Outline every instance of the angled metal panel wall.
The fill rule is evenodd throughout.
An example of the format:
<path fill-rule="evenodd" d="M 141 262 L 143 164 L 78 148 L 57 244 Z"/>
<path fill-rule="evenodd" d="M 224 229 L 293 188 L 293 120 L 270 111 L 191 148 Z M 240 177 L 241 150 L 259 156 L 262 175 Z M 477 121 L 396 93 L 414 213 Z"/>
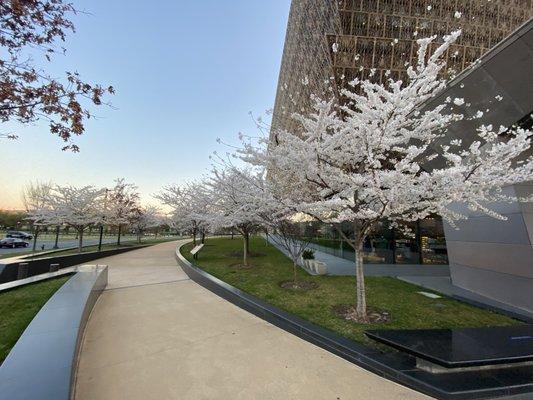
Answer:
<path fill-rule="evenodd" d="M 459 231 L 445 225 L 445 230 L 452 282 L 456 285 L 513 306 L 533 312 L 533 203 L 503 203 L 490 206 L 506 217 L 508 221 L 501 221 L 479 213 L 474 213 L 459 205 L 457 209 L 469 215 L 469 219 L 458 224 Z M 447 133 L 445 140 L 458 137 L 468 144 L 474 139 L 471 134 L 480 124 L 489 124 L 511 126 L 533 111 L 533 21 L 532 19 L 484 57 L 479 65 L 465 72 L 452 82 L 445 91 L 431 101 L 431 105 L 443 103 L 447 97 L 459 97 L 471 104 L 466 111 L 474 114 L 478 109 L 486 112 L 481 120 L 465 120 L 453 126 Z M 525 197 L 533 194 L 533 181 L 506 188 L 507 194 Z M 499 95 L 504 99 L 498 100 Z"/>

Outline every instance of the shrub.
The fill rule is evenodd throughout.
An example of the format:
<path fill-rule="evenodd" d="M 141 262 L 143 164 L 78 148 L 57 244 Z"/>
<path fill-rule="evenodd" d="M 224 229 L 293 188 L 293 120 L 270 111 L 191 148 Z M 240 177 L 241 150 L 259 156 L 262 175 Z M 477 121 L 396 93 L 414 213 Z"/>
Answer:
<path fill-rule="evenodd" d="M 311 260 L 315 259 L 314 252 L 313 250 L 307 249 L 305 250 L 304 250 L 302 254 L 302 258 L 305 260 Z"/>

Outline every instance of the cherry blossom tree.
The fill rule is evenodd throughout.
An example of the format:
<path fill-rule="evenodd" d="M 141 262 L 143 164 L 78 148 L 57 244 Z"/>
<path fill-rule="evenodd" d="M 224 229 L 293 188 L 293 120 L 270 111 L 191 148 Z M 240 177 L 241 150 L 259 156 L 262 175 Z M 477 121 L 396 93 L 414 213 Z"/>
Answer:
<path fill-rule="evenodd" d="M 85 129 L 85 120 L 93 116 L 88 106 L 100 106 L 106 94 L 114 94 L 114 88 L 85 82 L 77 72 L 66 72 L 65 80 L 60 80 L 45 71 L 43 66 L 51 62 L 54 54 L 66 52 L 60 44 L 65 41 L 68 33 L 74 31 L 74 26 L 70 18 L 76 12 L 72 4 L 61 0 L 11 0 L 0 2 L 0 98 L 0 121 L 4 123 L 13 122 L 24 124 L 30 124 L 40 120 L 48 121 L 50 132 L 58 136 L 67 143 L 63 149 L 78 151 L 78 146 L 72 142 L 72 137 L 83 134 Z M 11 131 L 0 131 L 0 138 L 17 139 L 18 133 Z"/>
<path fill-rule="evenodd" d="M 339 104 L 332 100 L 314 99 L 314 111 L 308 115 L 295 115 L 301 126 L 301 132 L 276 132 L 259 146 L 247 140 L 238 155 L 246 161 L 267 168 L 270 178 L 283 188 L 283 195 L 296 209 L 320 221 L 333 224 L 355 251 L 356 305 L 346 317 L 361 322 L 368 322 L 363 261 L 363 245 L 366 238 L 379 221 L 387 221 L 393 226 L 438 214 L 451 224 L 468 217 L 454 210 L 454 204 L 464 203 L 471 209 L 483 212 L 495 218 L 505 218 L 490 209 L 490 202 L 521 200 L 503 195 L 502 187 L 533 179 L 533 157 L 524 156 L 530 147 L 531 132 L 518 128 L 483 126 L 472 132 L 469 144 L 454 139 L 447 142 L 444 134 L 449 126 L 465 117 L 459 111 L 464 99 L 448 99 L 446 104 L 424 108 L 426 101 L 445 88 L 445 82 L 441 77 L 445 64 L 442 58 L 461 33 L 455 32 L 445 37 L 441 44 L 435 43 L 435 37 L 420 40 L 416 63 L 407 68 L 408 79 L 379 84 L 355 79 L 347 89 L 341 90 L 348 102 Z M 355 237 L 348 237 L 339 226 L 348 221 L 353 227 Z"/>
<path fill-rule="evenodd" d="M 160 226 L 163 224 L 163 220 L 161 216 L 159 208 L 152 206 L 148 206 L 146 207 L 141 207 L 136 209 L 133 217 L 131 221 L 131 227 L 135 230 L 137 237 L 138 243 L 141 243 L 142 236 L 146 230 L 152 228 Z"/>
<path fill-rule="evenodd" d="M 193 239 L 193 243 L 196 247 L 198 234 L 205 236 L 209 225 L 206 212 L 210 201 L 209 194 L 203 181 L 192 181 L 181 186 L 174 184 L 163 188 L 155 197 L 171 209 L 170 215 L 168 221 L 173 228 L 189 232 Z"/>
<path fill-rule="evenodd" d="M 77 187 L 71 186 L 61 186 L 55 185 L 47 196 L 47 202 L 62 222 L 76 230 L 78 237 L 78 251 L 81 252 L 83 245 L 83 234 L 85 229 L 101 221 L 101 217 L 98 204 L 103 200 L 104 189 L 98 189 L 92 186 Z M 50 223 L 45 218 L 44 223 Z"/>
<path fill-rule="evenodd" d="M 122 230 L 123 226 L 129 223 L 134 217 L 139 207 L 139 195 L 137 186 L 133 184 L 125 182 L 123 178 L 115 179 L 115 186 L 107 193 L 106 204 L 106 223 L 118 227 L 117 244 L 120 247 Z"/>
<path fill-rule="evenodd" d="M 298 213 L 294 203 L 286 202 L 282 195 L 284 189 L 279 186 L 275 180 L 265 180 L 265 171 L 262 169 L 244 170 L 236 168 L 229 163 L 223 164 L 241 179 L 240 190 L 241 197 L 246 199 L 253 207 L 253 217 L 261 227 L 265 228 L 272 242 L 285 251 L 293 263 L 293 279 L 291 287 L 295 289 L 306 287 L 305 282 L 298 282 L 297 276 L 298 264 L 303 253 L 309 245 L 309 238 L 305 238 L 301 233 L 301 224 L 305 219 L 303 215 Z"/>
<path fill-rule="evenodd" d="M 33 251 L 36 250 L 37 239 L 40 232 L 40 227 L 44 225 L 54 224 L 59 226 L 61 222 L 59 215 L 55 211 L 49 201 L 49 196 L 52 189 L 52 184 L 48 182 L 38 182 L 36 183 L 31 183 L 25 186 L 22 193 L 22 200 L 27 213 L 27 219 L 31 221 L 33 226 Z"/>
<path fill-rule="evenodd" d="M 214 168 L 212 174 L 207 182 L 211 195 L 212 202 L 208 212 L 208 220 L 213 230 L 224 228 L 234 228 L 243 236 L 243 265 L 248 267 L 248 257 L 250 253 L 249 239 L 251 234 L 259 228 L 263 220 L 260 215 L 267 211 L 263 208 L 268 204 L 263 200 L 264 192 L 259 188 L 263 185 L 261 175 L 255 175 L 249 170 L 240 170 L 235 167 L 227 167 L 223 169 Z"/>
<path fill-rule="evenodd" d="M 97 223 L 99 230 L 98 252 L 102 250 L 104 227 L 107 223 L 108 217 L 109 219 L 110 210 L 108 206 L 109 204 L 108 200 L 110 189 L 106 188 L 103 188 L 103 200 L 97 204 L 99 220 Z"/>
<path fill-rule="evenodd" d="M 275 217 L 262 219 L 264 226 L 268 227 L 270 232 L 270 239 L 278 246 L 284 250 L 291 260 L 293 265 L 293 277 L 292 288 L 297 289 L 303 286 L 297 279 L 298 262 L 300 261 L 303 253 L 308 247 L 311 239 L 304 237 L 301 233 L 300 221 L 297 220 L 298 215 L 286 210 L 280 214 L 277 214 Z"/>

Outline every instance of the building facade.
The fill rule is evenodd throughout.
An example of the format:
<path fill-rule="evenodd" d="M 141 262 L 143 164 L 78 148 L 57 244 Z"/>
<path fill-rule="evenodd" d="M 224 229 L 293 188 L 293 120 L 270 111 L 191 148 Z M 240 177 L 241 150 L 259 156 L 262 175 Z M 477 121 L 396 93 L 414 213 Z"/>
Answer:
<path fill-rule="evenodd" d="M 463 30 L 461 38 L 446 56 L 455 78 L 451 80 L 446 90 L 430 102 L 429 107 L 442 103 L 446 97 L 463 97 L 472 105 L 471 110 L 492 109 L 478 123 L 510 126 L 518 123 L 531 129 L 533 108 L 533 9 L 533 0 L 444 0 L 438 1 L 396 0 L 293 0 L 291 7 L 272 123 L 272 133 L 281 128 L 298 135 L 298 125 L 291 117 L 293 113 L 304 113 L 309 110 L 311 94 L 336 98 L 341 103 L 340 88 L 355 77 L 372 79 L 381 83 L 388 75 L 395 79 L 405 75 L 405 63 L 415 58 L 416 39 L 433 35 L 441 36 L 459 28 Z M 420 221 L 412 226 L 417 239 L 402 238 L 398 233 L 384 228 L 365 244 L 367 262 L 422 264 L 449 262 L 453 284 L 518 309 L 533 312 L 533 210 L 531 204 L 495 204 L 496 210 L 507 217 L 507 222 L 473 213 L 467 221 L 461 222 L 459 231 L 444 225 L 438 217 Z M 466 119 L 449 130 L 447 138 L 459 138 L 468 143 L 467 133 L 475 129 Z M 508 194 L 526 197 L 533 194 L 533 182 L 507 188 Z M 325 236 L 323 242 L 334 239 L 326 227 L 319 227 L 316 231 Z M 337 253 L 346 254 L 342 243 L 332 245 L 340 248 Z M 504 99 L 495 107 L 494 98 L 500 96 Z M 460 204 L 456 206 L 466 212 Z"/>
<path fill-rule="evenodd" d="M 299 127 L 290 115 L 309 110 L 311 93 L 322 97 L 339 96 L 339 88 L 355 78 L 369 78 L 380 83 L 389 76 L 395 79 L 403 77 L 406 73 L 406 63 L 416 59 L 416 39 L 435 35 L 439 37 L 461 28 L 463 34 L 446 56 L 450 74 L 462 71 L 531 17 L 533 13 L 533 0 L 302 0 L 292 0 L 272 122 L 273 129 L 285 129 L 294 133 Z"/>

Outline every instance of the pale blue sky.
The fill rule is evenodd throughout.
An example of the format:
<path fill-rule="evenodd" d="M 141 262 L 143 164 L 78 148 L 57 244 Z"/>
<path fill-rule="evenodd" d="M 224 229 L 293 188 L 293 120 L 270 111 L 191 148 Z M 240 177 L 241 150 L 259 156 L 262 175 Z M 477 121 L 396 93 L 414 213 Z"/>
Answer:
<path fill-rule="evenodd" d="M 153 2 L 139 1 L 73 0 L 77 8 L 92 14 L 75 16 L 77 32 L 67 38 L 67 57 L 57 56 L 50 69 L 59 75 L 65 69 L 77 69 L 85 79 L 113 85 L 118 93 L 110 99 L 117 110 L 99 108 L 97 112 L 99 119 L 88 122 L 86 134 L 76 140 L 82 153 L 61 152 L 62 142 L 47 132 L 46 125 L 23 128 L 20 140 L 0 143 L 0 158 L 3 168 L 10 166 L 8 175 L 0 176 L 0 208 L 19 208 L 21 186 L 32 180 L 51 180 L 60 184 L 93 184 L 99 186 L 111 185 L 114 178 L 123 177 L 139 186 L 145 202 L 155 202 L 150 196 L 163 185 L 201 176 L 209 167 L 209 155 L 218 148 L 216 137 L 235 142 L 238 131 L 254 132 L 248 112 L 261 113 L 273 106 L 289 8 L 291 0 L 157 0 Z"/>

